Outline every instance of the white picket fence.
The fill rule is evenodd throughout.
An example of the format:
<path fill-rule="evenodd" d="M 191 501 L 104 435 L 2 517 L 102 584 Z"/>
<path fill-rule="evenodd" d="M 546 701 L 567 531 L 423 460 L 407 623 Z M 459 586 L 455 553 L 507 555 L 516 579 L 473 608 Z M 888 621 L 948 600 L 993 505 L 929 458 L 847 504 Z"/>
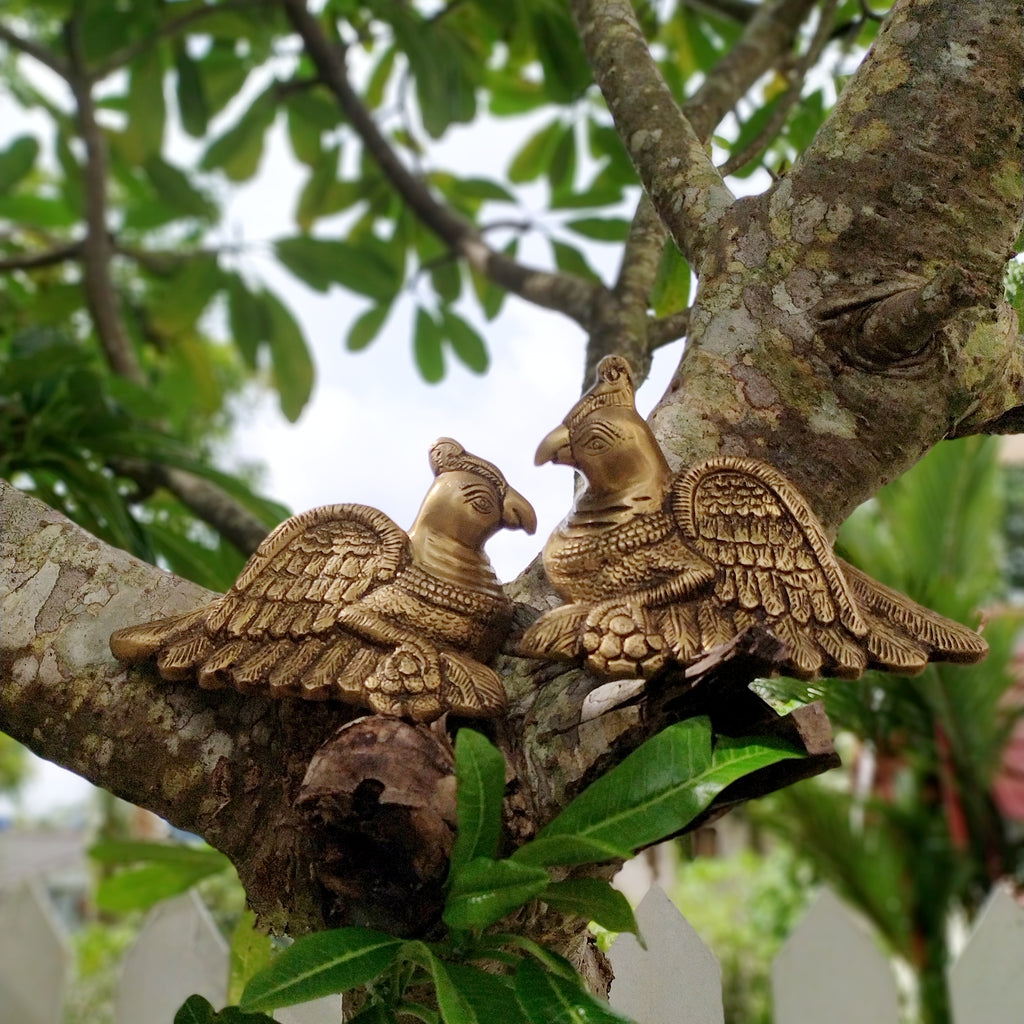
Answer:
<path fill-rule="evenodd" d="M 774 1022 L 778 1024 L 895 1024 L 899 1021 L 897 986 L 891 966 L 858 918 L 828 890 L 823 890 L 784 946 L 773 966 Z M 724 1024 L 719 963 L 659 886 L 653 885 L 637 909 L 637 918 L 648 947 L 645 951 L 631 934 L 618 937 L 609 954 L 616 977 L 611 989 L 611 1005 L 642 1024 Z M 226 1002 L 229 956 L 227 946 L 198 895 L 192 892 L 154 907 L 123 961 L 115 1014 L 116 1024 L 171 1024 L 176 1010 L 187 996 L 197 991 L 218 1008 Z M 0 899 L 0 1020 L 28 1024 L 60 1024 L 71 958 L 64 929 L 37 884 L 31 883 Z M 1024 1019 L 1024 910 L 1004 887 L 994 889 L 949 976 L 955 1024 L 1020 1024 Z M 340 1024 L 341 997 L 331 997 L 275 1013 L 281 1024 Z"/>

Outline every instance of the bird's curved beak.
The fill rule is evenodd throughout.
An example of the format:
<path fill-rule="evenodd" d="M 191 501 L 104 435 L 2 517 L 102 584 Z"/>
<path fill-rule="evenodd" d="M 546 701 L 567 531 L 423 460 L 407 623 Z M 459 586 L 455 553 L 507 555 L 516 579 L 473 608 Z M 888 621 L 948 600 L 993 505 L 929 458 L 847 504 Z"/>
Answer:
<path fill-rule="evenodd" d="M 542 440 L 535 454 L 535 465 L 540 466 L 549 462 L 565 465 L 574 466 L 570 444 L 569 430 L 565 424 L 560 424 Z"/>
<path fill-rule="evenodd" d="M 502 525 L 509 529 L 522 529 L 528 534 L 533 534 L 537 527 L 537 519 L 535 511 L 529 501 L 518 492 L 508 487 L 502 509 Z"/>

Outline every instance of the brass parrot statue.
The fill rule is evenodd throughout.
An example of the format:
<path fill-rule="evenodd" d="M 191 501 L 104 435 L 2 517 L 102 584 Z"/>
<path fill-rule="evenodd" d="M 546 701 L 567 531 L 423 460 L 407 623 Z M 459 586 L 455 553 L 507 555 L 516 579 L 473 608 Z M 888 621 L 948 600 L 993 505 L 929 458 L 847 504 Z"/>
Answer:
<path fill-rule="evenodd" d="M 600 363 L 596 382 L 538 447 L 535 462 L 574 466 L 586 480 L 572 510 L 547 541 L 543 557 L 546 575 L 567 603 L 541 616 L 515 645 L 518 654 L 536 658 L 585 661 L 589 670 L 601 677 L 651 677 L 672 660 L 685 666 L 753 626 L 761 626 L 784 645 L 787 654 L 776 670 L 802 678 L 825 676 L 856 678 L 870 667 L 911 675 L 933 660 L 973 663 L 983 658 L 989 647 L 978 633 L 919 605 L 836 557 L 819 521 L 797 489 L 774 467 L 750 458 L 726 456 L 709 459 L 673 475 L 650 428 L 636 411 L 630 367 L 624 359 L 611 355 Z"/>
<path fill-rule="evenodd" d="M 232 687 L 244 693 L 344 702 L 426 723 L 446 713 L 490 718 L 503 713 L 507 699 L 499 676 L 486 665 L 510 629 L 512 608 L 482 547 L 500 528 L 536 530 L 536 515 L 528 500 L 511 488 L 495 465 L 468 453 L 454 440 L 442 438 L 430 448 L 430 463 L 435 477 L 408 535 L 381 511 L 360 504 L 336 504 L 311 510 L 283 522 L 260 545 L 228 592 L 189 614 L 116 630 L 109 639 L 113 655 L 126 663 L 154 659 L 160 676 L 171 681 L 195 677 L 200 687 L 215 689 Z"/>

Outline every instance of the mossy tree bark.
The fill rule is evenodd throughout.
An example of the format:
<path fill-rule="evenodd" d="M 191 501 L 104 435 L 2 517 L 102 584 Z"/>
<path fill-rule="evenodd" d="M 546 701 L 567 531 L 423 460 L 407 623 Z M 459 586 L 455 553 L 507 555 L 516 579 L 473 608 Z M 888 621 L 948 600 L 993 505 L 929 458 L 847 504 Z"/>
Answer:
<path fill-rule="evenodd" d="M 1021 338 L 1015 312 L 1002 300 L 1002 273 L 1022 227 L 1021 72 L 1024 62 L 1024 6 L 1004 0 L 900 0 L 817 139 L 792 170 L 762 196 L 734 201 L 702 146 L 725 109 L 712 88 L 682 111 L 663 88 L 626 0 L 576 0 L 575 9 L 595 75 L 662 223 L 641 203 L 618 283 L 590 306 L 591 356 L 618 349 L 642 363 L 660 340 L 645 309 L 665 229 L 691 258 L 700 280 L 683 360 L 651 420 L 674 468 L 719 452 L 769 460 L 791 477 L 832 531 L 852 509 L 945 437 L 1003 429 L 1022 404 Z M 235 860 L 252 903 L 270 926 L 295 932 L 323 925 L 323 892 L 305 818 L 294 805 L 314 751 L 357 715 L 329 705 L 263 701 L 156 682 L 145 670 L 125 670 L 108 655 L 107 636 L 117 626 L 195 607 L 209 597 L 198 588 L 105 547 L 62 518 L 6 487 L 2 490 L 5 593 L 0 726 L 42 755 L 208 839 Z M 592 683 L 583 673 L 500 658 L 514 713 L 494 729 L 512 771 L 507 806 L 510 843 L 530 834 L 597 772 L 622 757 L 674 715 L 693 712 L 649 692 L 621 696 L 580 716 Z M 372 805 L 405 814 L 429 791 L 437 813 L 421 827 L 441 843 L 451 822 L 444 731 L 406 728 L 395 746 L 393 778 L 384 779 Z M 404 880 L 411 901 L 437 888 L 439 868 L 416 851 L 391 845 L 394 856 L 408 858 Z M 788 26 L 789 38 L 812 4 L 782 0 L 764 8 L 778 20 L 748 26 L 749 37 Z M 376 905 L 370 885 L 356 915 L 361 923 L 403 927 L 393 891 Z M 540 608 L 553 599 L 536 568 L 510 586 L 516 600 Z M 401 782 L 402 762 L 419 743 L 434 748 L 413 784 Z M 818 721 L 769 727 L 798 728 L 813 751 L 827 759 Z M 734 664 L 730 683 L 738 687 L 756 671 L 756 650 Z M 533 920 L 522 925 L 542 934 L 548 924 Z M 359 841 L 384 843 L 383 832 Z"/>

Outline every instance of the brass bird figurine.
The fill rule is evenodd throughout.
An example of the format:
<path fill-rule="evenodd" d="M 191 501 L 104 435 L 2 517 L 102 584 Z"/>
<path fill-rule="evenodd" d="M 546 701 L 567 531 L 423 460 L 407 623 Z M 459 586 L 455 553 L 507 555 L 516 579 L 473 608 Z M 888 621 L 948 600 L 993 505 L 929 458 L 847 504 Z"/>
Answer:
<path fill-rule="evenodd" d="M 601 362 L 595 384 L 538 447 L 535 463 L 553 462 L 576 467 L 587 482 L 570 513 L 549 538 L 543 556 L 548 579 L 567 603 L 539 617 L 516 645 L 517 654 L 539 658 L 585 661 L 591 672 L 604 677 L 651 677 L 671 661 L 687 665 L 753 626 L 760 626 L 784 644 L 788 654 L 777 670 L 799 677 L 834 676 L 857 679 L 868 667 L 906 674 L 920 672 L 931 659 L 970 663 L 983 659 L 989 647 L 978 633 L 921 606 L 836 557 L 820 523 L 799 491 L 771 465 L 749 458 L 724 456 L 709 459 L 673 475 L 651 430 L 636 411 L 629 364 L 612 355 Z"/>
<path fill-rule="evenodd" d="M 501 528 L 536 530 L 536 515 L 528 500 L 511 488 L 495 465 L 468 453 L 454 440 L 442 438 L 429 449 L 434 479 L 408 535 L 381 511 L 360 504 L 339 504 L 313 509 L 281 523 L 259 546 L 228 593 L 192 613 L 117 630 L 109 643 L 115 657 L 130 663 L 154 658 L 160 675 L 169 681 L 195 677 L 201 687 L 316 700 L 333 699 L 426 723 L 446 713 L 491 718 L 503 712 L 507 699 L 499 676 L 485 665 L 509 631 L 512 608 L 483 550 L 484 542 Z"/>

